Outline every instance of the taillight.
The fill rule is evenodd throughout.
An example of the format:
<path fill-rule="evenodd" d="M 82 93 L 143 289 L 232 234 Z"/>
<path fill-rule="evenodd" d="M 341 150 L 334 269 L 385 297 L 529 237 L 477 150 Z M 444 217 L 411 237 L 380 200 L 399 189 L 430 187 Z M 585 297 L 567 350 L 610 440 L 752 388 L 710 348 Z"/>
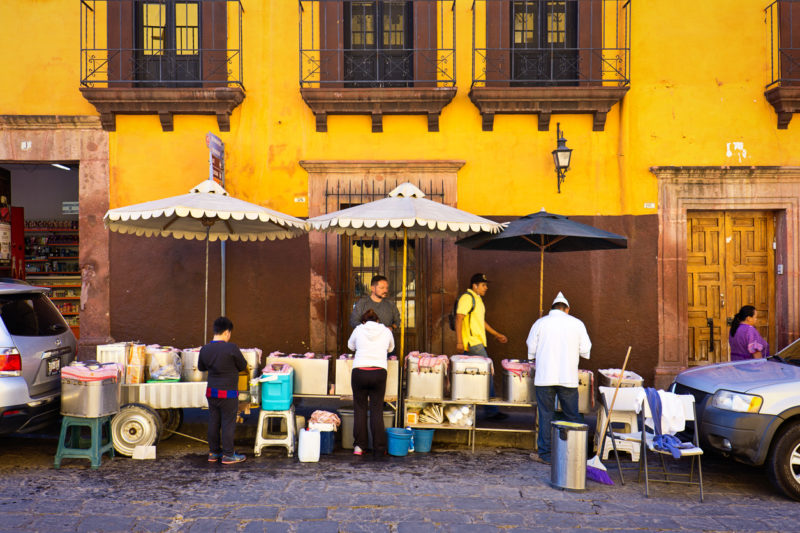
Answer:
<path fill-rule="evenodd" d="M 21 357 L 18 350 L 15 348 L 0 348 L 0 376 L 21 376 Z"/>

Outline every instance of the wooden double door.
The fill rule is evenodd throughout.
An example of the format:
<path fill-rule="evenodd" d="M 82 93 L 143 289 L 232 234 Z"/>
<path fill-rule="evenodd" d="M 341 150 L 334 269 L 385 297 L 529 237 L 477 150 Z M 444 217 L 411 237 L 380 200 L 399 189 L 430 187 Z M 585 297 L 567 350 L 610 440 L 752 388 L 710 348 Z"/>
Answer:
<path fill-rule="evenodd" d="M 689 350 L 688 365 L 693 366 L 730 360 L 728 334 L 731 319 L 744 304 L 756 306 L 759 332 L 774 348 L 775 344 L 775 321 L 774 266 L 775 260 L 774 213 L 767 211 L 688 211 L 687 216 L 687 243 Z"/>

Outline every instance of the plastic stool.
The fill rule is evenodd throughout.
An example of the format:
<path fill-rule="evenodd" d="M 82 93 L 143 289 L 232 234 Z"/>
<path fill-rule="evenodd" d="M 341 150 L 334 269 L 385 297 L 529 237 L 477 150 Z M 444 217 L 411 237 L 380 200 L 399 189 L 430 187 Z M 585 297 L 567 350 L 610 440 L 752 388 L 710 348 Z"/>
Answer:
<path fill-rule="evenodd" d="M 58 446 L 54 462 L 55 469 L 59 469 L 63 458 L 84 458 L 90 460 L 92 469 L 96 469 L 100 466 L 103 454 L 108 453 L 113 459 L 114 453 L 110 424 L 112 415 L 94 418 L 75 417 L 67 415 L 63 416 Z M 81 446 L 87 442 L 81 438 L 81 430 L 84 426 L 90 429 L 91 437 L 86 448 Z M 67 443 L 67 435 L 69 431 L 69 443 Z"/>
<path fill-rule="evenodd" d="M 612 411 L 610 419 L 610 425 L 618 424 L 613 430 L 617 433 L 634 433 L 639 431 L 638 426 L 637 413 L 630 411 Z M 626 442 L 617 438 L 616 443 L 617 450 L 630 453 L 633 462 L 639 461 L 640 448 L 640 444 L 630 441 Z M 600 433 L 605 424 L 606 418 L 605 411 L 601 409 L 598 413 L 596 435 L 596 441 L 599 445 L 601 438 Z M 603 452 L 602 460 L 606 460 L 613 448 L 610 438 L 606 436 Z M 620 423 L 624 428 L 619 428 Z"/>
<path fill-rule="evenodd" d="M 292 457 L 295 449 L 295 436 L 296 430 L 294 410 L 294 405 L 290 409 L 278 411 L 264 410 L 260 410 L 254 449 L 254 455 L 257 457 L 261 455 L 261 451 L 264 447 L 271 446 L 282 446 L 286 447 L 288 457 Z M 277 434 L 269 432 L 268 423 L 270 419 L 280 419 L 285 422 L 286 432 Z"/>

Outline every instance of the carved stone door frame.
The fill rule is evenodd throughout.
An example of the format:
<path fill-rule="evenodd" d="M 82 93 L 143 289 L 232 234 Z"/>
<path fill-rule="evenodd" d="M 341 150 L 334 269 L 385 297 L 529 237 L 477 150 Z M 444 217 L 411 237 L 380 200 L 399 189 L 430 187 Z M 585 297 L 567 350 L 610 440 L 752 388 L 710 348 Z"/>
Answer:
<path fill-rule="evenodd" d="M 783 274 L 775 274 L 776 351 L 800 335 L 800 173 L 799 167 L 651 167 L 651 171 L 658 179 L 659 199 L 658 290 L 659 352 L 655 376 L 655 387 L 667 387 L 674 376 L 688 366 L 687 210 L 770 210 L 776 212 L 775 235 L 776 240 L 775 265 L 783 268 Z"/>

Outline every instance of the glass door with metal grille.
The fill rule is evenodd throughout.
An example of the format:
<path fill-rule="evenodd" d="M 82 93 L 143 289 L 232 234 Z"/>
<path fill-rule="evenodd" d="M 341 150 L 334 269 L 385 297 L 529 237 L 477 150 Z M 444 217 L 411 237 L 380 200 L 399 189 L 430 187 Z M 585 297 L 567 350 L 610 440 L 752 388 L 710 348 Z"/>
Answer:
<path fill-rule="evenodd" d="M 412 21 L 412 1 L 379 0 L 377 1 L 356 1 L 344 2 L 344 76 L 350 87 L 395 87 L 410 86 L 413 78 Z"/>
<path fill-rule="evenodd" d="M 200 86 L 196 81 L 201 80 L 200 55 L 200 3 L 196 1 L 184 1 L 163 0 L 137 2 L 136 29 L 135 79 L 141 82 L 137 86 L 181 86 L 185 87 Z"/>
<path fill-rule="evenodd" d="M 511 4 L 511 15 L 512 75 L 515 85 L 534 85 L 551 84 L 564 85 L 578 80 L 577 27 L 576 1 L 572 0 L 542 0 L 540 1 L 516 1 Z"/>
<path fill-rule="evenodd" d="M 355 303 L 361 298 L 370 294 L 370 282 L 374 275 L 385 275 L 389 282 L 389 300 L 396 304 L 402 315 L 401 305 L 403 272 L 403 239 L 342 237 L 343 260 L 342 271 L 344 273 L 341 316 L 345 319 L 340 322 L 345 329 L 339 337 L 344 345 L 339 349 L 347 352 L 346 343 L 352 331 L 347 320 Z M 406 289 L 406 335 L 405 346 L 406 352 L 419 349 L 423 346 L 424 318 L 425 305 L 421 297 L 425 292 L 419 285 L 419 281 L 425 279 L 418 269 L 423 264 L 418 257 L 419 248 L 417 239 L 410 239 L 408 243 Z M 399 328 L 395 332 L 395 341 L 399 348 L 399 337 L 400 333 Z"/>

